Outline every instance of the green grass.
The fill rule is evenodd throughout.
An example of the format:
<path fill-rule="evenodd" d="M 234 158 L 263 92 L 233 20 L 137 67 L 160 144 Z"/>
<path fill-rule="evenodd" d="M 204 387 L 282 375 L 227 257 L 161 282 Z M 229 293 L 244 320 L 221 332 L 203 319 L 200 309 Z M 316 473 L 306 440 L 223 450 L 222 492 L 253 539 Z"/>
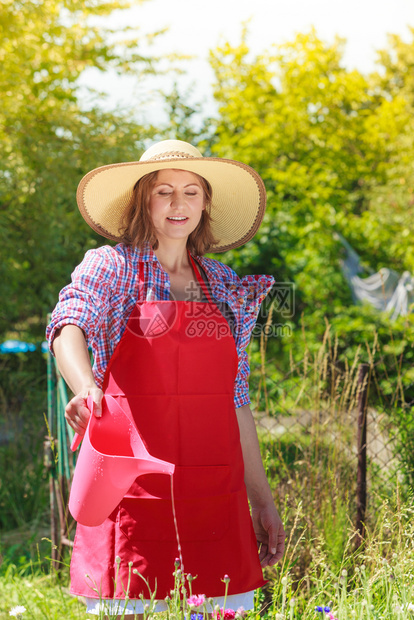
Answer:
<path fill-rule="evenodd" d="M 329 605 L 338 620 L 401 619 L 411 617 L 400 609 L 414 602 L 414 507 L 408 502 L 403 504 L 396 489 L 393 500 L 378 501 L 378 509 L 368 528 L 364 545 L 355 551 L 355 534 L 348 505 L 338 501 L 332 505 L 322 504 L 323 510 L 315 524 L 310 527 L 310 515 L 306 513 L 300 496 L 287 495 L 281 506 L 288 532 L 287 548 L 283 561 L 276 567 L 265 571 L 269 582 L 260 594 L 255 611 L 248 614 L 248 618 L 264 617 L 279 620 L 283 618 L 308 619 L 328 618 L 327 614 L 314 611 L 316 607 Z M 77 619 L 85 616 L 83 604 L 68 594 L 68 572 L 66 566 L 58 577 L 39 556 L 30 562 L 22 560 L 19 565 L 5 560 L 0 578 L 0 619 L 7 618 L 11 608 L 22 604 L 27 610 L 23 617 L 30 619 Z M 180 614 L 171 612 L 163 617 L 178 618 Z"/>

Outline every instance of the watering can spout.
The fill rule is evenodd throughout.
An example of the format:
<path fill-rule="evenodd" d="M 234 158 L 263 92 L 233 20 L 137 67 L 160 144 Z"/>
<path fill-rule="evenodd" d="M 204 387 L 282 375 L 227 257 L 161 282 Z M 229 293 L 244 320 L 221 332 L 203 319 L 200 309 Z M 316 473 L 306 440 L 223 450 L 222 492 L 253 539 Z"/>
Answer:
<path fill-rule="evenodd" d="M 69 501 L 69 509 L 73 517 L 82 525 L 93 526 L 99 525 L 114 511 L 137 477 L 147 474 L 160 473 L 172 475 L 175 469 L 174 464 L 152 456 L 148 452 L 138 431 L 135 426 L 112 396 L 105 394 L 101 419 L 91 415 L 78 458 L 71 489 Z M 92 408 L 92 401 L 88 399 L 88 407 Z"/>
<path fill-rule="evenodd" d="M 163 473 L 165 474 L 172 475 L 175 470 L 175 465 L 171 463 L 158 459 L 151 457 L 151 460 L 141 459 L 137 462 L 137 477 L 142 475 L 149 474 Z"/>

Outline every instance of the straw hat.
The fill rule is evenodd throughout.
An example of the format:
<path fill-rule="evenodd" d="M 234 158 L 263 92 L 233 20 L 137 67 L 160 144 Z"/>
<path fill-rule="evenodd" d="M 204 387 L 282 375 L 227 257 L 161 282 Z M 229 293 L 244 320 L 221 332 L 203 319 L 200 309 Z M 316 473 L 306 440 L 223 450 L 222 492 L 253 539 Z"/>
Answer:
<path fill-rule="evenodd" d="M 259 174 L 249 166 L 233 160 L 205 157 L 193 146 L 187 142 L 176 140 L 165 140 L 152 145 L 142 156 L 138 162 L 120 163 L 102 166 L 89 172 L 80 182 L 77 192 L 77 202 L 82 215 L 91 228 L 106 238 L 121 242 L 120 222 L 132 195 L 135 183 L 146 174 L 160 169 L 178 169 L 193 172 L 205 178 L 212 185 L 213 195 L 211 210 L 212 224 L 212 233 L 219 243 L 211 248 L 211 252 L 222 252 L 242 245 L 251 239 L 257 231 L 263 218 L 266 202 L 265 187 Z"/>

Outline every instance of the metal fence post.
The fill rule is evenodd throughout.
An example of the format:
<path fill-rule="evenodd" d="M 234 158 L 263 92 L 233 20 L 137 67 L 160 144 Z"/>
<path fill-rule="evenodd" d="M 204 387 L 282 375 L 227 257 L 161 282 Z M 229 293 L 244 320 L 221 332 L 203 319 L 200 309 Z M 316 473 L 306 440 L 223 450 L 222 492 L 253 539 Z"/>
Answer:
<path fill-rule="evenodd" d="M 364 363 L 359 365 L 357 382 L 358 386 L 358 393 L 357 450 L 358 458 L 357 481 L 357 515 L 356 522 L 357 538 L 356 549 L 362 544 L 365 533 L 365 521 L 367 498 L 366 486 L 367 474 L 367 412 L 368 390 L 368 376 L 370 367 L 369 364 Z"/>

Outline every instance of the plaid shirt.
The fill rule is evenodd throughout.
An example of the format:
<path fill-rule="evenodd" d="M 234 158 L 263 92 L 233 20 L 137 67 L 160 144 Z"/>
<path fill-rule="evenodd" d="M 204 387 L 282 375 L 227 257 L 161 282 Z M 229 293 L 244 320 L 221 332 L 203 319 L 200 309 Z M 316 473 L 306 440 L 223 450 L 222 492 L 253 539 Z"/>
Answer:
<path fill-rule="evenodd" d="M 143 262 L 145 284 L 144 295 L 146 299 L 170 300 L 170 282 L 168 274 L 164 271 L 151 247 L 147 244 L 142 249 L 135 249 L 120 243 L 116 247 L 104 246 L 87 252 L 82 262 L 73 272 L 71 283 L 62 289 L 59 296 L 59 301 L 53 312 L 46 334 L 50 348 L 57 330 L 67 324 L 74 324 L 83 330 L 94 357 L 93 371 L 97 385 L 102 386 L 106 367 L 122 335 L 131 312 L 139 296 L 139 261 Z M 273 285 L 274 277 L 265 275 L 244 276 L 241 280 L 231 268 L 214 259 L 193 256 L 194 260 L 199 263 L 207 275 L 211 293 L 216 301 L 228 304 L 235 318 L 234 335 L 238 356 L 238 371 L 235 383 L 235 408 L 250 403 L 248 381 L 250 371 L 246 349 L 256 322 L 261 303 Z"/>

